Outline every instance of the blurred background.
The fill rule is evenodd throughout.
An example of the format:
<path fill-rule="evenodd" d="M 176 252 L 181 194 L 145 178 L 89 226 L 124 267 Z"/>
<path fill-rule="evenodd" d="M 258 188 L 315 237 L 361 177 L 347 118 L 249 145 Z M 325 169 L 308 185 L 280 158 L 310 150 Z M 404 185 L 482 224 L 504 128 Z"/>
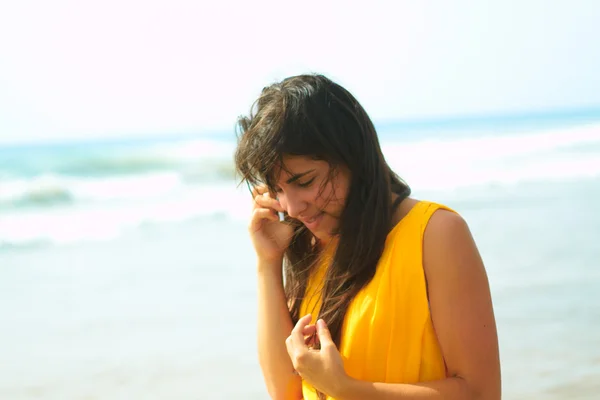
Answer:
<path fill-rule="evenodd" d="M 600 4 L 595 1 L 497 1 L 295 2 L 101 1 L 25 1 L 0 3 L 0 399 L 267 399 L 256 357 L 255 257 L 245 231 L 251 203 L 246 186 L 237 187 L 232 161 L 236 117 L 246 113 L 264 86 L 293 74 L 322 72 L 350 90 L 374 119 L 388 161 L 412 187 L 416 198 L 443 202 L 460 212 L 468 221 L 487 265 L 499 329 L 505 399 L 596 399 L 600 390 L 600 141 Z"/>

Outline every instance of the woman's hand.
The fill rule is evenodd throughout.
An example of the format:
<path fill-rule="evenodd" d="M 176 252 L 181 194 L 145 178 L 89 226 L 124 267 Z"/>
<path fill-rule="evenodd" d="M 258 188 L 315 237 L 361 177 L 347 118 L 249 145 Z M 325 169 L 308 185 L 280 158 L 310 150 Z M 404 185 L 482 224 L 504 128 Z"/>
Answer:
<path fill-rule="evenodd" d="M 289 245 L 293 234 L 293 228 L 287 222 L 280 222 L 277 212 L 283 212 L 284 210 L 276 199 L 271 197 L 266 187 L 262 186 L 253 189 L 254 205 L 252 215 L 249 227 L 250 236 L 259 260 L 271 263 L 281 263 L 285 251 Z"/>
<path fill-rule="evenodd" d="M 317 321 L 316 329 L 314 325 L 308 325 L 312 319 L 310 314 L 299 320 L 286 341 L 287 350 L 296 371 L 300 376 L 316 389 L 330 396 L 335 397 L 347 383 L 350 379 L 344 369 L 342 358 L 332 338 L 325 322 L 321 319 Z M 316 341 L 320 344 L 320 349 L 309 348 L 310 334 L 316 330 Z"/>

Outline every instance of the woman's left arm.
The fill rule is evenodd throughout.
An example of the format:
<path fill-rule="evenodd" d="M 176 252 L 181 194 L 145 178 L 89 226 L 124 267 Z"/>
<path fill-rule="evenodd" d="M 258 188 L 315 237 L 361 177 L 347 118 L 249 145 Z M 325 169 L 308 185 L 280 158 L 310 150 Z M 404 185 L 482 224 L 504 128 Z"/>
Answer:
<path fill-rule="evenodd" d="M 457 214 L 443 209 L 434 213 L 425 231 L 423 247 L 423 263 L 427 279 L 431 313 L 434 326 L 447 368 L 447 379 L 415 384 L 398 384 L 376 383 L 355 380 L 350 378 L 341 387 L 336 400 L 391 399 L 497 400 L 501 398 L 501 376 L 497 332 L 487 275 L 478 250 L 466 222 Z"/>

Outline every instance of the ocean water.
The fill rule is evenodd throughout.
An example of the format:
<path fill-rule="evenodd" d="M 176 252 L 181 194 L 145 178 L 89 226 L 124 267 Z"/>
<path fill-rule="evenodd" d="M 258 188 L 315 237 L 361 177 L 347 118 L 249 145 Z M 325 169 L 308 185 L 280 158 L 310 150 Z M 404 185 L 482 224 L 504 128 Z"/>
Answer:
<path fill-rule="evenodd" d="M 233 134 L 177 138 L 59 143 L 0 147 L 0 355 L 0 399 L 198 399 L 267 399 L 256 357 L 256 328 L 254 255 L 245 230 L 251 204 L 247 187 L 237 187 L 232 168 Z M 600 211 L 600 113 L 582 120 L 537 117 L 417 126 L 387 124 L 380 129 L 385 156 L 396 171 L 410 183 L 417 198 L 443 202 L 460 212 L 468 220 L 486 264 L 492 289 L 500 338 L 505 399 L 593 399 L 600 389 Z"/>

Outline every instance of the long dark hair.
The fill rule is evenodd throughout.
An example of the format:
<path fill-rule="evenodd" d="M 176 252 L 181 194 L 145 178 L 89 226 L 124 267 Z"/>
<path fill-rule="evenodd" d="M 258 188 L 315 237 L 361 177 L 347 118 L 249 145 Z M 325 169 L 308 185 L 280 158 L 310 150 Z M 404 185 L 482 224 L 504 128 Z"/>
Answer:
<path fill-rule="evenodd" d="M 371 281 L 384 248 L 386 238 L 392 226 L 392 191 L 404 199 L 410 195 L 410 188 L 391 170 L 382 153 L 374 125 L 361 105 L 346 89 L 321 75 L 301 75 L 288 78 L 265 88 L 253 106 L 249 116 L 238 119 L 238 145 L 235 155 L 236 170 L 249 185 L 266 184 L 271 190 L 274 185 L 274 171 L 281 165 L 283 155 L 300 155 L 327 161 L 330 166 L 330 180 L 341 165 L 350 171 L 350 184 L 337 232 L 337 248 L 327 271 L 321 294 L 322 301 L 319 316 L 327 322 L 333 339 L 339 348 L 343 322 L 348 306 L 357 293 Z M 285 290 L 294 324 L 299 318 L 300 305 L 305 295 L 308 280 L 319 254 L 313 235 L 300 223 L 295 223 L 295 236 L 285 255 L 284 272 Z"/>

